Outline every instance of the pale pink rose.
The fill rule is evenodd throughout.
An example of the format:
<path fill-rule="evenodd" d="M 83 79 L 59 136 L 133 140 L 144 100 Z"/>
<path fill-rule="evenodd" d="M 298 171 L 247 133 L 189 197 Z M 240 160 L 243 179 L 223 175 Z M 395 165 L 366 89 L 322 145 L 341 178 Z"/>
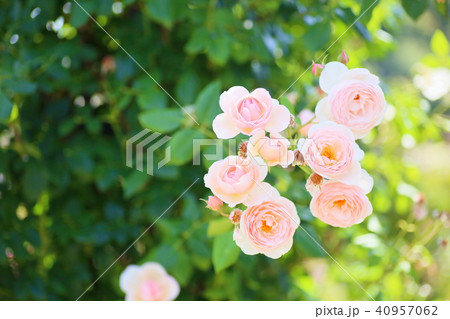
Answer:
<path fill-rule="evenodd" d="M 289 200 L 278 195 L 274 196 L 267 196 L 267 199 L 261 204 L 249 207 L 241 215 L 239 228 L 235 228 L 233 237 L 236 243 L 245 254 L 252 255 L 262 253 L 268 257 L 276 259 L 289 251 L 292 246 L 294 233 L 300 222 L 295 205 Z"/>
<path fill-rule="evenodd" d="M 310 209 L 313 216 L 330 225 L 336 227 L 348 227 L 360 223 L 368 216 L 372 213 L 372 206 L 366 195 L 364 190 L 358 186 L 344 184 L 336 181 L 327 181 L 321 185 L 319 190 L 314 194 L 310 204 Z"/>
<path fill-rule="evenodd" d="M 273 133 L 279 132 L 287 128 L 290 122 L 290 114 L 288 109 L 276 100 L 272 99 L 268 91 L 262 88 L 255 89 L 251 94 L 245 87 L 235 86 L 221 94 L 219 103 L 221 108 L 224 113 L 218 115 L 213 122 L 213 129 L 218 138 L 225 139 L 231 138 L 240 133 L 248 135 L 252 135 L 256 129 L 261 129 Z"/>
<path fill-rule="evenodd" d="M 126 293 L 125 300 L 130 301 L 165 301 L 174 300 L 178 295 L 180 291 L 180 287 L 177 281 L 172 276 L 168 275 L 165 269 L 159 263 L 153 262 L 148 262 L 140 266 L 136 265 L 130 265 L 124 270 L 120 276 L 120 288 Z"/>
<path fill-rule="evenodd" d="M 216 162 L 211 165 L 208 172 L 204 177 L 205 186 L 211 189 L 213 194 L 232 207 L 240 203 L 249 206 L 257 204 L 262 202 L 266 196 L 265 192 L 273 192 L 273 187 L 266 183 L 262 182 L 268 173 L 267 165 L 262 158 L 258 157 L 247 156 L 246 158 L 238 156 L 230 156 L 222 160 Z"/>
<path fill-rule="evenodd" d="M 214 211 L 218 211 L 223 205 L 223 202 L 218 197 L 214 196 L 209 196 L 208 199 L 207 203 L 207 207 Z"/>
<path fill-rule="evenodd" d="M 248 144 L 247 149 L 250 155 L 255 156 L 261 156 L 266 162 L 268 166 L 274 166 L 279 165 L 283 167 L 286 167 L 292 163 L 294 159 L 294 155 L 293 151 L 288 150 L 290 144 L 288 140 L 280 134 L 276 133 L 271 133 L 270 138 L 265 136 L 265 132 L 262 130 L 257 130 L 254 134 L 250 139 Z"/>
<path fill-rule="evenodd" d="M 379 86 L 379 79 L 366 69 L 359 68 L 348 70 L 346 66 L 339 62 L 330 62 L 325 67 L 320 77 L 319 81 L 321 89 L 330 95 L 319 101 L 315 111 L 317 119 L 320 122 L 329 120 L 346 126 L 351 129 L 357 139 L 365 136 L 370 130 L 381 122 L 387 105 L 383 92 Z"/>
<path fill-rule="evenodd" d="M 298 143 L 298 148 L 302 154 L 307 165 L 311 167 L 314 172 L 328 179 L 334 179 L 349 184 L 355 185 L 361 177 L 361 166 L 359 161 L 363 158 L 364 154 L 355 141 L 352 133 L 346 126 L 327 121 L 312 126 L 308 133 L 308 139 L 300 139 Z"/>
<path fill-rule="evenodd" d="M 315 119 L 315 113 L 307 109 L 303 109 L 298 115 L 299 118 L 302 126 L 299 131 L 301 135 L 306 136 L 308 135 L 308 132 L 312 125 L 318 123 Z"/>

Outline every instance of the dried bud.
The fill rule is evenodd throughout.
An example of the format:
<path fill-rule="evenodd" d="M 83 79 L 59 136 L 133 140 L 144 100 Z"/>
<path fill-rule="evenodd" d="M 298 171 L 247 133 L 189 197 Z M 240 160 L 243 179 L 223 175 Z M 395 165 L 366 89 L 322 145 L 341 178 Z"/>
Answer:
<path fill-rule="evenodd" d="M 344 64 L 347 64 L 349 62 L 349 58 L 345 51 L 342 51 L 341 55 L 339 57 L 339 61 Z"/>
<path fill-rule="evenodd" d="M 295 127 L 295 125 L 296 125 L 294 116 L 291 114 L 290 115 L 290 121 L 289 126 L 291 127 Z"/>
<path fill-rule="evenodd" d="M 324 65 L 315 63 L 313 62 L 312 68 L 312 72 L 314 76 L 319 76 L 321 72 L 324 67 Z"/>
<path fill-rule="evenodd" d="M 305 187 L 311 195 L 315 196 L 314 195 L 320 188 L 324 181 L 324 178 L 316 173 L 314 173 L 310 175 L 306 183 Z"/>
<path fill-rule="evenodd" d="M 208 198 L 207 205 L 206 207 L 214 211 L 219 211 L 223 205 L 223 202 L 218 197 L 214 196 L 209 196 Z"/>
<path fill-rule="evenodd" d="M 248 142 L 244 142 L 240 144 L 238 155 L 245 158 L 246 156 L 247 158 L 247 148 Z"/>
<path fill-rule="evenodd" d="M 295 165 L 301 166 L 305 165 L 304 157 L 300 151 L 301 150 L 296 149 L 295 151 L 294 149 L 294 157 L 293 166 L 297 166 Z"/>
<path fill-rule="evenodd" d="M 104 57 L 101 62 L 101 73 L 104 74 L 110 73 L 114 73 L 115 69 L 116 69 L 116 65 L 114 57 L 110 55 L 108 55 Z"/>
<path fill-rule="evenodd" d="M 234 224 L 236 225 L 239 224 L 242 213 L 243 212 L 239 209 L 235 209 L 230 213 L 229 218 L 229 220 Z"/>
<path fill-rule="evenodd" d="M 319 186 L 321 185 L 323 181 L 323 177 L 316 173 L 313 173 L 310 177 L 310 179 L 311 183 L 315 186 Z"/>

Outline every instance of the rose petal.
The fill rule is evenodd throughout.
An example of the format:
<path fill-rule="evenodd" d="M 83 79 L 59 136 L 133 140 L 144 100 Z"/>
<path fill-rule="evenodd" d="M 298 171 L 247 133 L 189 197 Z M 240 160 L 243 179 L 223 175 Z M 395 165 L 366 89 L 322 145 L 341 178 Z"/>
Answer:
<path fill-rule="evenodd" d="M 233 121 L 231 117 L 224 113 L 217 115 L 212 124 L 213 130 L 218 138 L 223 139 L 227 139 L 235 137 L 239 132 L 236 128 Z"/>
<path fill-rule="evenodd" d="M 362 188 L 365 194 L 369 193 L 372 190 L 374 182 L 372 177 L 370 176 L 366 170 L 362 169 L 361 172 L 360 178 L 358 182 L 358 186 Z"/>
<path fill-rule="evenodd" d="M 284 106 L 282 105 L 277 105 L 273 107 L 270 119 L 266 125 L 265 130 L 269 132 L 274 133 L 280 132 L 287 128 L 290 122 L 290 113 L 288 109 Z"/>
<path fill-rule="evenodd" d="M 266 200 L 270 200 L 279 196 L 278 192 L 274 187 L 269 184 L 265 182 L 261 183 L 257 183 L 252 190 L 248 193 L 248 197 L 242 202 L 246 206 L 252 206 L 257 205 L 261 203 Z"/>
<path fill-rule="evenodd" d="M 228 90 L 224 92 L 220 95 L 219 104 L 221 108 L 224 112 L 229 112 L 231 107 L 240 99 L 244 96 L 249 94 L 249 91 L 245 88 L 241 86 L 236 86 L 232 87 Z"/>
<path fill-rule="evenodd" d="M 325 97 L 320 100 L 317 105 L 315 111 L 316 119 L 318 122 L 327 121 L 332 121 L 333 117 L 331 111 L 328 101 L 328 97 Z"/>
<path fill-rule="evenodd" d="M 345 65 L 339 62 L 329 62 L 331 63 L 327 63 L 322 71 L 319 79 L 319 83 L 320 87 L 324 92 L 329 93 L 334 85 L 338 83 L 339 79 L 348 69 Z"/>

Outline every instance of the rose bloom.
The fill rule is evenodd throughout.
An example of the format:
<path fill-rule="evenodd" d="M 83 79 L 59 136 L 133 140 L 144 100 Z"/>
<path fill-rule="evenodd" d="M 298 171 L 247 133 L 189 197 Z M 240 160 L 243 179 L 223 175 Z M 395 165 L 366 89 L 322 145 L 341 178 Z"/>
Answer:
<path fill-rule="evenodd" d="M 317 119 L 320 122 L 329 120 L 346 126 L 351 129 L 356 138 L 362 138 L 374 127 L 381 123 L 387 104 L 385 100 L 383 92 L 379 86 L 379 81 L 378 77 L 370 73 L 367 69 L 357 68 L 349 70 L 345 65 L 339 62 L 331 62 L 326 65 L 319 79 L 320 88 L 329 95 L 318 102 L 315 112 Z"/>
<path fill-rule="evenodd" d="M 235 86 L 221 94 L 219 103 L 221 108 L 224 113 L 217 115 L 213 122 L 213 129 L 218 138 L 225 139 L 231 138 L 240 133 L 253 136 L 254 130 L 261 129 L 272 133 L 276 133 L 286 129 L 290 122 L 290 114 L 287 108 L 271 97 L 267 90 L 259 88 L 250 93 L 245 87 Z"/>
<path fill-rule="evenodd" d="M 288 149 L 290 144 L 288 140 L 280 134 L 276 133 L 271 133 L 270 138 L 265 136 L 265 132 L 262 130 L 258 130 L 250 139 L 248 145 L 247 144 L 249 154 L 253 156 L 261 156 L 266 162 L 268 166 L 272 166 L 281 165 L 282 167 L 286 167 L 292 163 L 294 159 L 294 152 L 289 150 Z"/>
<path fill-rule="evenodd" d="M 330 225 L 336 227 L 348 227 L 360 223 L 368 216 L 372 213 L 372 206 L 366 195 L 365 189 L 355 185 L 349 185 L 334 181 L 327 181 L 321 185 L 319 189 L 314 193 L 310 205 L 310 209 L 313 216 Z"/>
<path fill-rule="evenodd" d="M 167 274 L 166 270 L 159 263 L 153 262 L 148 262 L 140 266 L 136 265 L 130 265 L 124 270 L 120 276 L 120 288 L 126 293 L 125 300 L 130 301 L 166 301 L 173 300 L 178 296 L 180 289 L 178 282 L 171 276 Z"/>
<path fill-rule="evenodd" d="M 299 118 L 301 122 L 302 127 L 300 128 L 299 133 L 304 136 L 308 136 L 308 132 L 312 125 L 318 123 L 315 119 L 315 114 L 311 111 L 307 109 L 303 109 L 298 115 Z"/>
<path fill-rule="evenodd" d="M 348 184 L 356 184 L 361 176 L 361 166 L 359 161 L 363 158 L 364 154 L 355 141 L 352 133 L 346 126 L 327 121 L 312 126 L 308 133 L 308 139 L 300 139 L 298 143 L 298 148 L 302 154 L 307 165 L 311 167 L 314 172 L 326 178 L 338 180 Z"/>
<path fill-rule="evenodd" d="M 262 182 L 268 173 L 267 165 L 262 158 L 249 156 L 245 158 L 238 156 L 230 156 L 212 164 L 204 178 L 205 186 L 211 189 L 213 194 L 232 207 L 240 203 L 249 206 L 261 203 L 267 195 L 266 192 L 272 193 L 274 188 L 267 183 Z"/>
<path fill-rule="evenodd" d="M 253 206 L 247 208 L 241 215 L 239 228 L 235 228 L 233 237 L 236 243 L 245 254 L 252 255 L 262 253 L 268 257 L 276 259 L 289 251 L 292 246 L 294 233 L 300 222 L 295 205 L 289 200 L 278 195 L 266 196 L 266 200 L 260 204 Z"/>

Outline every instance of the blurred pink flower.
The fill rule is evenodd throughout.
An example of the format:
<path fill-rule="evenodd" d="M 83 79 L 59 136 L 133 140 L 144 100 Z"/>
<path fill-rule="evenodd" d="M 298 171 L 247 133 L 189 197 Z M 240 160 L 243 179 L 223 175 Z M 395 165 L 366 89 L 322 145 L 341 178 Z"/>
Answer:
<path fill-rule="evenodd" d="M 266 196 L 266 200 L 262 203 L 254 206 L 249 207 L 242 213 L 239 228 L 235 229 L 233 237 L 236 243 L 245 254 L 252 255 L 260 253 L 275 259 L 280 257 L 284 254 L 289 251 L 292 246 L 294 233 L 300 222 L 295 205 L 289 200 L 283 197 L 278 195 L 274 196 Z"/>
<path fill-rule="evenodd" d="M 315 113 L 307 109 L 303 109 L 298 115 L 299 118 L 302 126 L 299 131 L 301 135 L 306 136 L 308 135 L 308 132 L 312 125 L 317 123 L 317 121 L 315 121 Z"/>
<path fill-rule="evenodd" d="M 251 135 L 258 129 L 263 129 L 269 132 L 276 133 L 286 129 L 290 121 L 290 114 L 288 109 L 270 96 L 269 92 L 263 88 L 259 88 L 250 93 L 248 90 L 241 86 L 235 86 L 221 94 L 219 103 L 221 108 L 224 113 L 217 115 L 213 122 L 213 129 L 218 138 L 225 139 L 231 138 L 240 133 Z"/>
<path fill-rule="evenodd" d="M 129 265 L 122 273 L 120 277 L 120 288 L 126 293 L 125 300 L 130 301 L 166 301 L 173 300 L 178 296 L 180 289 L 178 282 L 171 276 L 167 274 L 166 270 L 158 263 L 154 262 L 148 262 L 140 266 L 134 265 Z"/>

